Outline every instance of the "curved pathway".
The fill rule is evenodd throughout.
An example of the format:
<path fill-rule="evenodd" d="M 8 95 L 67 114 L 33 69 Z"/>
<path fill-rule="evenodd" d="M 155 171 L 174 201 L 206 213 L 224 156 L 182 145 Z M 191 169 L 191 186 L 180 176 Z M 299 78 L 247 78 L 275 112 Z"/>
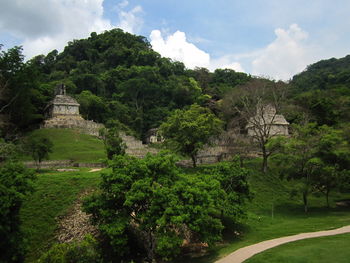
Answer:
<path fill-rule="evenodd" d="M 305 233 L 289 236 L 274 239 L 261 242 L 256 244 L 241 248 L 232 253 L 225 257 L 215 262 L 216 263 L 240 263 L 253 256 L 261 252 L 274 247 L 287 243 L 299 240 L 318 237 L 335 235 L 340 234 L 346 233 L 350 233 L 350 224 L 349 226 L 345 226 L 337 229 L 324 231 L 313 232 Z"/>

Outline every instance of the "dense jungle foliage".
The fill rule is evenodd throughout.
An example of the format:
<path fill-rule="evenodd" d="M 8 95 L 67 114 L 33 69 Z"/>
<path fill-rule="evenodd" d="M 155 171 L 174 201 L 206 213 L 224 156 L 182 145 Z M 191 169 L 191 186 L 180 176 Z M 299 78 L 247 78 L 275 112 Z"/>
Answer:
<path fill-rule="evenodd" d="M 81 106 L 80 110 L 84 117 L 98 122 L 106 123 L 110 120 L 117 120 L 134 130 L 140 138 L 151 128 L 158 127 L 168 114 L 172 111 L 194 103 L 205 105 L 210 104 L 211 98 L 220 99 L 225 91 L 233 86 L 246 82 L 251 77 L 243 73 L 238 73 L 232 70 L 218 70 L 212 74 L 207 69 L 187 70 L 182 63 L 163 58 L 159 54 L 152 50 L 150 44 L 144 37 L 132 35 L 119 29 L 115 29 L 98 35 L 94 33 L 87 39 L 75 40 L 68 43 L 63 52 L 59 53 L 55 50 L 46 55 L 39 55 L 25 62 L 20 47 L 16 47 L 6 52 L 2 52 L 0 65 L 4 92 L 2 103 L 8 102 L 11 98 L 16 97 L 13 103 L 4 109 L 20 131 L 35 128 L 42 121 L 45 107 L 53 97 L 55 88 L 58 83 L 64 83 L 67 88 L 67 93 L 76 97 Z"/>
<path fill-rule="evenodd" d="M 202 106 L 209 107 L 215 114 L 224 119 L 220 103 L 227 92 L 257 77 L 227 69 L 218 69 L 212 72 L 204 68 L 186 69 L 183 63 L 164 58 L 154 51 L 145 37 L 128 34 L 117 28 L 100 34 L 91 33 L 90 38 L 70 41 L 60 54 L 56 49 L 45 55 L 40 55 L 25 61 L 21 47 L 16 47 L 0 53 L 0 114 L 6 114 L 14 126 L 10 127 L 4 133 L 16 131 L 20 132 L 37 128 L 43 119 L 46 105 L 54 96 L 54 90 L 57 84 L 64 83 L 67 88 L 67 93 L 75 97 L 81 105 L 80 110 L 84 118 L 107 124 L 110 120 L 117 120 L 132 129 L 139 138 L 143 138 L 148 130 L 159 126 L 172 111 L 197 103 Z M 293 77 L 289 84 L 289 91 L 284 114 L 290 122 L 304 122 L 306 113 L 308 121 L 314 121 L 321 125 L 337 125 L 350 121 L 350 56 L 340 59 L 324 60 L 310 66 L 303 72 Z"/>

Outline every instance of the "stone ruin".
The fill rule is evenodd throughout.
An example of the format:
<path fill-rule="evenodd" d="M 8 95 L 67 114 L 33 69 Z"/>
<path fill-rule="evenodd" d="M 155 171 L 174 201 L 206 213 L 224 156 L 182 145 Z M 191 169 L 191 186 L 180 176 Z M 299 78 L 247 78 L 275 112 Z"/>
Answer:
<path fill-rule="evenodd" d="M 289 136 L 289 122 L 287 122 L 283 115 L 277 113 L 276 109 L 273 105 L 269 104 L 261 107 L 258 104 L 257 111 L 255 116 L 251 117 L 246 127 L 248 135 L 249 136 L 253 137 L 259 134 L 260 127 L 264 126 L 268 129 L 268 133 L 271 137 L 280 135 L 285 136 Z"/>
<path fill-rule="evenodd" d="M 120 132 L 120 136 L 123 141 L 126 145 L 126 154 L 136 157 L 140 158 L 144 157 L 147 153 L 155 154 L 158 153 L 158 150 L 154 148 L 152 148 L 147 145 L 143 144 L 141 140 L 137 140 L 135 137 L 128 135 L 123 132 Z"/>
<path fill-rule="evenodd" d="M 266 125 L 269 130 L 269 136 L 271 137 L 280 135 L 285 136 L 289 136 L 289 124 L 282 114 L 277 114 L 276 108 L 271 105 L 266 105 L 262 107 L 257 106 L 257 112 L 255 116 L 250 119 L 254 119 L 245 127 L 247 134 L 243 134 L 237 129 L 232 128 L 224 132 L 217 137 L 212 139 L 210 145 L 208 145 L 198 153 L 197 158 L 198 165 L 199 164 L 217 163 L 216 162 L 230 159 L 233 156 L 238 154 L 244 157 L 256 157 L 262 154 L 259 147 L 256 146 L 256 142 L 254 138 L 259 131 L 258 130 L 255 125 Z"/>
<path fill-rule="evenodd" d="M 67 95 L 66 94 L 66 89 L 64 84 L 56 86 L 55 93 L 55 98 L 49 103 L 45 109 L 45 115 L 46 119 L 42 124 L 41 128 L 69 128 L 76 129 L 84 133 L 95 136 L 99 136 L 99 130 L 105 126 L 90 120 L 85 120 L 79 113 L 79 108 L 80 104 L 73 98 Z"/>
<path fill-rule="evenodd" d="M 46 119 L 40 128 L 66 128 L 75 129 L 83 133 L 95 136 L 99 136 L 99 130 L 105 126 L 90 120 L 83 119 L 79 112 L 79 108 L 80 104 L 73 98 L 67 95 L 66 94 L 66 87 L 62 84 L 56 87 L 55 92 L 55 98 L 49 103 L 45 109 L 45 115 Z M 157 153 L 158 151 L 143 144 L 142 141 L 138 140 L 134 137 L 126 134 L 124 132 L 120 132 L 120 135 L 127 148 L 126 153 L 133 156 L 142 158 L 148 153 Z"/>

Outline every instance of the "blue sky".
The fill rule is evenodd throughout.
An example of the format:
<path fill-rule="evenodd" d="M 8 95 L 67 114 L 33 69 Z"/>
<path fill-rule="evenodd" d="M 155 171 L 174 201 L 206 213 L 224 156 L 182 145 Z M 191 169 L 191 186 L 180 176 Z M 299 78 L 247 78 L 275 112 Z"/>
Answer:
<path fill-rule="evenodd" d="M 176 0 L 29 0 L 0 0 L 0 42 L 7 48 L 16 45 L 22 45 L 27 58 L 40 54 L 45 54 L 53 49 L 61 51 L 69 40 L 88 37 L 91 31 L 100 32 L 117 27 L 134 34 L 139 34 L 147 37 L 155 50 L 164 56 L 184 62 L 187 68 L 206 67 L 213 71 L 217 68 L 230 68 L 255 75 L 287 80 L 310 64 L 320 60 L 332 57 L 342 57 L 350 53 L 350 1 L 344 0 L 226 0 Z"/>

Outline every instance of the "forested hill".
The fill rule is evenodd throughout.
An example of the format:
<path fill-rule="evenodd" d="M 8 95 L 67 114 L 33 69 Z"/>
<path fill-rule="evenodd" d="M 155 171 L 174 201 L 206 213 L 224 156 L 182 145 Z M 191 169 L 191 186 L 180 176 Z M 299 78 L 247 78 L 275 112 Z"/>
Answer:
<path fill-rule="evenodd" d="M 336 125 L 340 125 L 350 122 L 350 55 L 343 58 L 337 59 L 334 58 L 320 61 L 307 67 L 306 71 L 294 76 L 290 84 L 292 85 L 294 95 L 298 103 L 305 108 L 309 110 L 313 117 L 319 124 Z"/>
<path fill-rule="evenodd" d="M 341 88 L 342 87 L 350 89 L 350 55 L 346 56 L 346 57 L 338 59 L 333 58 L 326 60 L 322 60 L 307 67 L 307 69 L 301 73 L 294 76 L 292 80 L 293 85 L 300 91 L 306 91 L 319 89 L 321 90 L 337 88 Z"/>
<path fill-rule="evenodd" d="M 55 49 L 47 55 L 39 55 L 24 63 L 20 48 L 14 48 L 1 54 L 1 70 L 5 77 L 11 79 L 12 88 L 8 86 L 7 100 L 19 93 L 22 94 L 5 111 L 20 130 L 37 127 L 43 118 L 43 110 L 48 102 L 53 96 L 53 90 L 57 84 L 64 83 L 67 87 L 67 93 L 76 97 L 81 105 L 81 112 L 85 118 L 108 124 L 109 120 L 117 120 L 134 130 L 137 135 L 141 137 L 145 134 L 147 130 L 158 126 L 172 110 L 196 103 L 203 105 L 215 105 L 215 101 L 220 99 L 226 90 L 230 89 L 234 86 L 247 82 L 252 77 L 243 73 L 238 73 L 232 70 L 218 70 L 212 73 L 205 69 L 187 70 L 182 62 L 175 62 L 161 56 L 152 49 L 146 38 L 126 33 L 119 29 L 114 29 L 101 34 L 91 33 L 90 38 L 71 41 L 60 54 Z M 15 72 L 12 68 L 14 59 L 17 64 Z M 13 75 L 7 75 L 8 71 L 13 71 Z M 22 110 L 18 111 L 19 106 Z"/>
<path fill-rule="evenodd" d="M 53 98 L 56 85 L 62 83 L 66 85 L 68 94 L 74 96 L 81 105 L 80 110 L 84 118 L 107 124 L 112 121 L 119 121 L 122 125 L 131 129 L 141 139 L 150 128 L 158 127 L 172 111 L 196 103 L 212 109 L 218 116 L 223 116 L 218 106 L 225 94 L 239 85 L 246 83 L 254 77 L 228 69 L 218 69 L 212 72 L 204 68 L 186 69 L 183 63 L 164 58 L 154 51 L 145 37 L 132 35 L 117 28 L 100 34 L 92 33 L 88 38 L 69 42 L 61 54 L 54 50 L 47 55 L 40 55 L 25 61 L 20 47 L 16 47 L 0 53 L 0 117 L 6 115 L 12 124 L 6 131 L 21 132 L 37 128 L 43 120 L 44 109 L 49 101 Z M 293 77 L 290 83 L 291 90 L 287 103 L 301 107 L 296 110 L 291 109 L 284 113 L 290 122 L 297 122 L 301 120 L 300 111 L 309 113 L 310 120 L 319 124 L 338 125 L 350 122 L 350 56 L 340 59 L 324 60 L 309 66 L 305 71 Z"/>

